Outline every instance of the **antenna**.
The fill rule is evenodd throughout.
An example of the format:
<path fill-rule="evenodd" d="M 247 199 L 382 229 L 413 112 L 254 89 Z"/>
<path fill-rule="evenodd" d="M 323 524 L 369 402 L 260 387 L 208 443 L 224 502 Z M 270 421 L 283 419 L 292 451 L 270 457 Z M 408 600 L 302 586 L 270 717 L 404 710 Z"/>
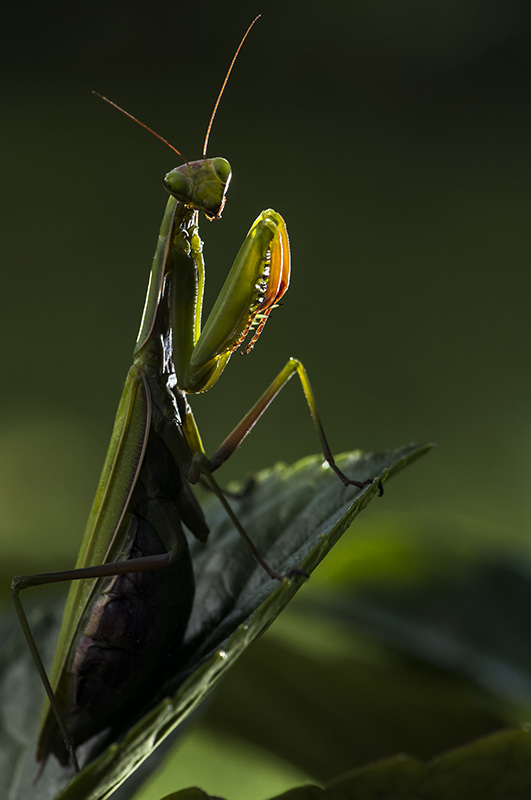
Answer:
<path fill-rule="evenodd" d="M 206 154 L 210 133 L 216 112 L 230 75 L 235 62 L 246 39 L 251 30 L 257 21 L 262 16 L 259 13 L 251 23 L 244 34 L 232 59 L 216 101 L 214 107 L 207 129 L 203 149 L 203 158 L 206 159 Z"/>
<path fill-rule="evenodd" d="M 122 108 L 114 102 L 93 89 L 92 93 L 123 114 L 134 122 L 148 131 L 165 144 L 178 155 L 186 164 L 190 164 L 187 160 L 180 152 L 177 148 L 176 148 L 168 141 L 154 130 L 144 123 Z"/>

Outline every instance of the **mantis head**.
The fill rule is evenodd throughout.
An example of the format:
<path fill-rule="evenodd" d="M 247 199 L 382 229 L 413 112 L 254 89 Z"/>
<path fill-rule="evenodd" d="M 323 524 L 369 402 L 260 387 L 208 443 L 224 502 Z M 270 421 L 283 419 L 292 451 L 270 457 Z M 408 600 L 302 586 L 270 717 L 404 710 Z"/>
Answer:
<path fill-rule="evenodd" d="M 193 208 L 204 212 L 209 220 L 220 218 L 225 202 L 225 197 L 231 180 L 231 168 L 229 162 L 222 157 L 212 158 L 206 158 L 209 137 L 216 112 L 231 72 L 242 46 L 250 31 L 260 16 L 259 14 L 248 27 L 233 57 L 225 77 L 213 109 L 207 129 L 203 147 L 203 159 L 199 161 L 187 162 L 183 165 L 174 169 L 165 176 L 164 183 L 166 188 L 176 199 Z M 168 145 L 183 158 L 184 158 L 173 146 Z"/>
<path fill-rule="evenodd" d="M 226 159 L 219 157 L 203 159 L 186 163 L 170 171 L 164 178 L 164 184 L 169 193 L 179 201 L 197 210 L 203 211 L 209 220 L 213 220 L 220 217 L 225 203 L 226 195 L 231 179 L 231 168 L 229 163 Z"/>
<path fill-rule="evenodd" d="M 234 64 L 244 42 L 252 28 L 261 15 L 258 15 L 248 27 L 232 59 L 213 109 L 207 129 L 203 147 L 203 159 L 197 161 L 187 162 L 183 155 L 167 140 L 151 128 L 115 103 L 98 92 L 93 93 L 159 139 L 183 159 L 185 163 L 169 172 L 164 179 L 165 187 L 177 200 L 194 209 L 203 211 L 209 220 L 220 218 L 225 202 L 225 198 L 231 178 L 231 168 L 229 162 L 222 157 L 206 158 L 209 137 L 216 112 Z"/>

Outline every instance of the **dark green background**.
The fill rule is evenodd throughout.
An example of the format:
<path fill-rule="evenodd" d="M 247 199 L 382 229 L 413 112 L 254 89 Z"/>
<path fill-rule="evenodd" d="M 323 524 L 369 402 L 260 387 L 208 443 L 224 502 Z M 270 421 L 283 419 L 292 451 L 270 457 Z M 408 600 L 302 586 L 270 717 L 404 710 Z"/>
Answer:
<path fill-rule="evenodd" d="M 531 179 L 531 14 L 527 2 L 407 1 L 323 3 L 115 3 L 27 4 L 5 16 L 2 80 L 2 385 L 0 413 L 0 533 L 6 573 L 68 566 L 77 550 L 103 458 L 137 330 L 152 254 L 165 199 L 161 176 L 176 163 L 170 151 L 90 95 L 91 88 L 107 94 L 166 136 L 190 159 L 199 157 L 208 117 L 232 53 L 254 13 L 264 13 L 241 54 L 215 122 L 209 152 L 230 159 L 234 176 L 222 222 L 202 225 L 206 241 L 207 303 L 213 298 L 253 218 L 268 205 L 285 215 L 293 244 L 292 288 L 249 358 L 234 357 L 218 387 L 193 402 L 206 447 L 211 452 L 291 354 L 307 365 L 333 450 L 382 449 L 417 441 L 436 440 L 438 449 L 393 483 L 360 523 L 376 530 L 391 517 L 436 538 L 456 535 L 463 546 L 514 547 L 529 553 L 530 471 L 529 283 Z M 299 389 L 294 381 L 224 471 L 231 479 L 279 460 L 292 461 L 319 448 Z"/>

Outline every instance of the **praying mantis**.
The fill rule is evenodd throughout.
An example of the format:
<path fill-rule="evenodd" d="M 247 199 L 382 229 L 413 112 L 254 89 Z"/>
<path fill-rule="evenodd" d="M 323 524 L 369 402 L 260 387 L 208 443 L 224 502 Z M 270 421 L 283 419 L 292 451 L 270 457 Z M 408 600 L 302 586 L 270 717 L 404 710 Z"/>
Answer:
<path fill-rule="evenodd" d="M 352 481 L 337 467 L 325 436 L 307 374 L 302 363 L 291 357 L 258 400 L 210 458 L 206 454 L 187 397 L 213 388 L 236 349 L 250 352 L 290 284 L 290 250 L 286 225 L 281 215 L 272 209 L 261 212 L 250 229 L 203 328 L 201 323 L 205 269 L 198 227 L 200 212 L 210 221 L 221 217 L 231 177 L 231 167 L 225 158 L 206 158 L 211 125 L 235 60 L 257 17 L 246 31 L 231 62 L 207 128 L 201 160 L 188 162 L 169 142 L 155 134 L 185 161 L 163 178 L 169 195 L 158 238 L 139 332 L 114 423 L 113 433 L 74 570 L 14 577 L 11 595 L 47 695 L 37 747 L 37 760 L 45 763 L 50 754 L 79 771 L 76 748 L 106 728 L 118 729 L 127 719 L 129 705 L 148 702 L 154 691 L 177 670 L 179 651 L 194 599 L 194 575 L 183 525 L 200 541 L 206 541 L 210 530 L 190 486 L 203 480 L 217 496 L 250 551 L 272 579 L 284 579 L 261 558 L 213 475 L 238 447 L 279 392 L 295 374 L 299 379 L 328 464 L 346 486 L 362 488 L 373 481 Z M 49 679 L 37 648 L 18 594 L 28 586 L 71 581 L 55 658 Z M 106 98 L 101 98 L 153 133 L 148 127 Z"/>

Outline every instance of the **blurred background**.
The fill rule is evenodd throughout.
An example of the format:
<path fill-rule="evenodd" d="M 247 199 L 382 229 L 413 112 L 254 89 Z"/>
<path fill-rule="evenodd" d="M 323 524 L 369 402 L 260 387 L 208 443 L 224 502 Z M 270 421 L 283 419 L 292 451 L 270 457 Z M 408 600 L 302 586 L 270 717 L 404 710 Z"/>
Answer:
<path fill-rule="evenodd" d="M 234 174 L 222 221 L 200 223 L 205 241 L 208 310 L 250 224 L 262 208 L 273 207 L 285 216 L 292 241 L 292 286 L 253 352 L 247 357 L 234 356 L 218 386 L 192 402 L 207 451 L 211 453 L 292 354 L 307 366 L 333 451 L 380 450 L 431 440 L 439 447 L 400 476 L 357 522 L 358 536 L 375 551 L 388 534 L 396 548 L 413 537 L 426 552 L 530 563 L 531 441 L 529 346 L 529 284 L 531 180 L 531 10 L 525 1 L 457 0 L 305 4 L 284 3 L 135 3 L 95 2 L 12 5 L 4 18 L 2 86 L 2 379 L 0 401 L 0 536 L 5 587 L 11 574 L 65 568 L 75 557 L 102 464 L 139 323 L 153 250 L 166 199 L 161 177 L 176 164 L 172 152 L 90 94 L 92 88 L 104 93 L 168 138 L 189 159 L 199 158 L 206 126 L 225 71 L 244 30 L 256 13 L 263 13 L 240 55 L 213 127 L 208 154 L 228 157 Z M 278 460 L 291 462 L 319 448 L 299 386 L 293 380 L 224 470 L 225 480 L 241 478 Z M 456 568 L 443 558 L 439 570 Z"/>

